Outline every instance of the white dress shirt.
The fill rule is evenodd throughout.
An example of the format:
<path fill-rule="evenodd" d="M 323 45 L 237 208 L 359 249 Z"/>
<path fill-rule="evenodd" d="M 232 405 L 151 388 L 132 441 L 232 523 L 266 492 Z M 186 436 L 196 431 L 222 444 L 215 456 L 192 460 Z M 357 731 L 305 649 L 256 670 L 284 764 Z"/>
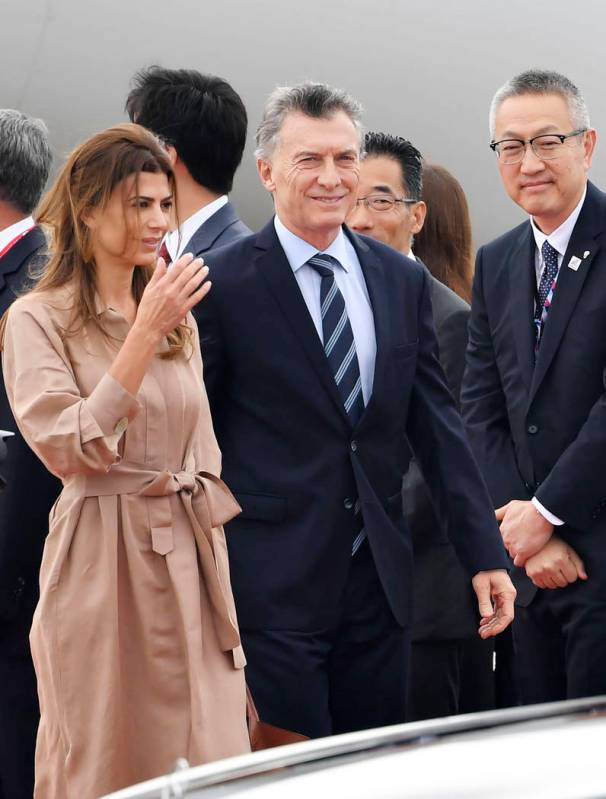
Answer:
<path fill-rule="evenodd" d="M 558 252 L 558 270 L 560 269 L 573 231 L 585 200 L 586 188 L 580 201 L 568 218 L 554 231 L 548 235 L 544 234 L 537 226 L 531 216 L 530 221 L 536 245 L 535 256 L 535 265 L 537 289 L 545 266 L 542 252 L 543 243 L 547 240 L 552 247 Z M 562 526 L 564 522 L 544 507 L 537 498 L 533 496 L 532 503 L 542 516 L 555 526 Z"/>
<path fill-rule="evenodd" d="M 229 201 L 227 195 L 222 195 L 196 212 L 181 224 L 179 228 L 174 231 L 168 233 L 165 238 L 165 242 L 172 261 L 174 261 L 182 255 L 191 238 L 200 227 L 213 215 Z"/>
<path fill-rule="evenodd" d="M 322 254 L 332 255 L 342 265 L 334 270 L 336 283 L 343 296 L 355 343 L 360 372 L 362 392 L 365 405 L 368 404 L 372 391 L 376 353 L 376 339 L 373 313 L 362 269 L 354 248 L 341 228 L 336 238 Z M 318 252 L 317 248 L 297 236 L 286 227 L 276 215 L 274 221 L 276 233 L 297 281 L 300 290 L 321 341 L 323 342 L 323 335 L 320 298 L 321 284 L 321 275 L 306 262 Z"/>
<path fill-rule="evenodd" d="M 31 215 L 21 220 L 0 231 L 0 252 L 12 241 L 29 229 L 35 226 L 35 223 Z"/>

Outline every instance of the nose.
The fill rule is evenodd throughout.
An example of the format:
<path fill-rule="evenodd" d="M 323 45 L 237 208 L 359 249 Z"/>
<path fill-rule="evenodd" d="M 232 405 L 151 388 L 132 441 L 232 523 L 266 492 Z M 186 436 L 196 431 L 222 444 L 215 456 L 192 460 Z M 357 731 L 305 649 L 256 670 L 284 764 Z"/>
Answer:
<path fill-rule="evenodd" d="M 165 232 L 169 227 L 169 212 L 159 204 L 153 206 L 153 208 L 147 220 L 148 224 L 151 229 Z"/>
<path fill-rule="evenodd" d="M 523 173 L 532 174 L 542 171 L 544 168 L 544 163 L 535 153 L 530 144 L 527 144 L 525 148 L 523 159 L 520 163 L 520 169 Z"/>
<path fill-rule="evenodd" d="M 373 217 L 366 205 L 362 202 L 359 202 L 352 210 L 348 216 L 347 223 L 350 228 L 358 232 L 372 229 L 373 225 Z"/>
<path fill-rule="evenodd" d="M 340 184 L 341 180 L 339 172 L 332 158 L 328 158 L 322 163 L 322 167 L 317 179 L 319 184 L 325 188 L 330 189 L 334 188 Z"/>

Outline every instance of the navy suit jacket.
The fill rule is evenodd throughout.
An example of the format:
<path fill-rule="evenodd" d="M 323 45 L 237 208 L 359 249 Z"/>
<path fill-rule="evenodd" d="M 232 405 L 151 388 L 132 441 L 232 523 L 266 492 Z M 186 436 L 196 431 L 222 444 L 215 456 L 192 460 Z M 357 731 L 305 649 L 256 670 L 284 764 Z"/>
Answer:
<path fill-rule="evenodd" d="M 31 618 L 31 610 L 38 594 L 38 575 L 44 543 L 48 530 L 48 514 L 60 491 L 61 484 L 43 465 L 26 444 L 18 430 L 9 405 L 2 378 L 0 382 L 0 429 L 16 432 L 15 436 L 7 440 L 7 459 L 0 467 L 0 471 L 7 480 L 7 486 L 0 494 L 0 621 L 14 618 L 23 604 L 27 608 L 23 638 L 26 642 Z M 0 314 L 4 313 L 18 294 L 28 286 L 28 271 L 34 260 L 44 257 L 46 242 L 41 229 L 36 227 L 13 246 L 0 260 Z"/>
<path fill-rule="evenodd" d="M 238 239 L 248 235 L 252 232 L 239 218 L 233 205 L 229 201 L 217 211 L 203 224 L 197 230 L 189 240 L 183 251 L 192 253 L 197 257 L 212 249 L 224 246 Z"/>
<path fill-rule="evenodd" d="M 479 250 L 476 265 L 466 369 L 461 399 L 469 437 L 496 507 L 514 499 L 530 499 L 534 494 L 546 508 L 567 523 L 556 531 L 584 558 L 590 580 L 574 590 L 606 591 L 606 395 L 605 391 L 606 343 L 606 195 L 589 182 L 586 198 L 565 253 L 535 366 L 534 355 L 535 242 L 529 222 L 525 222 Z M 519 604 L 528 604 L 537 592 L 521 569 L 514 572 Z M 572 255 L 581 259 L 577 269 L 568 268 Z"/>
<path fill-rule="evenodd" d="M 338 623 L 339 604 L 351 560 L 351 544 L 357 530 L 352 499 L 359 497 L 365 527 L 378 573 L 395 618 L 404 626 L 411 621 L 412 543 L 402 512 L 401 479 L 410 459 L 407 435 L 431 488 L 440 517 L 470 575 L 482 569 L 506 568 L 506 560 L 488 494 L 469 448 L 457 408 L 447 388 L 438 360 L 431 311 L 429 278 L 425 269 L 383 244 L 345 231 L 359 256 L 374 314 L 377 350 L 372 397 L 354 430 L 350 426 L 322 345 L 271 221 L 262 231 L 214 252 L 212 291 L 195 310 L 201 337 L 205 379 L 218 440 L 223 454 L 223 476 L 244 510 L 226 529 L 233 586 L 242 628 L 317 631 Z"/>

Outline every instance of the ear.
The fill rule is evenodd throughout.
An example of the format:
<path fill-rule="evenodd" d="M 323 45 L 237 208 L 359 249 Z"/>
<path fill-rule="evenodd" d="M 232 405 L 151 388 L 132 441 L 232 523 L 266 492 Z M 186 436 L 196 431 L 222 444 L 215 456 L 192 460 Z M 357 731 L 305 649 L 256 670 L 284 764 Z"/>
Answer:
<path fill-rule="evenodd" d="M 588 129 L 584 135 L 584 143 L 583 141 L 585 160 L 585 165 L 588 170 L 590 168 L 596 144 L 597 136 L 595 129 Z"/>
<path fill-rule="evenodd" d="M 178 156 L 177 152 L 173 145 L 169 144 L 165 144 L 165 148 L 170 160 L 172 168 L 174 169 Z"/>
<path fill-rule="evenodd" d="M 426 217 L 427 207 L 424 201 L 420 201 L 411 206 L 411 213 L 412 219 L 411 232 L 413 236 L 419 233 L 423 227 Z"/>
<path fill-rule="evenodd" d="M 98 222 L 98 208 L 94 207 L 85 209 L 82 213 L 81 218 L 83 223 L 92 231 L 96 229 Z"/>
<path fill-rule="evenodd" d="M 273 176 L 273 171 L 271 163 L 261 159 L 257 159 L 257 169 L 262 183 L 266 190 L 272 194 L 275 190 L 275 182 Z"/>

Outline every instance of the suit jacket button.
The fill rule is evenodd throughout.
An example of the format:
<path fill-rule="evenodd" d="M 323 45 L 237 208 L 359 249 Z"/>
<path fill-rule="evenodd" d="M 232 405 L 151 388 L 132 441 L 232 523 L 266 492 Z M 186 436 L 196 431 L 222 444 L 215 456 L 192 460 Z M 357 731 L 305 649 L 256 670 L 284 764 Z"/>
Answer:
<path fill-rule="evenodd" d="M 352 440 L 350 444 L 350 447 L 352 452 L 356 452 L 358 447 L 356 440 Z"/>
<path fill-rule="evenodd" d="M 539 430 L 538 426 L 534 424 L 530 424 L 527 429 L 528 433 L 533 435 L 537 433 Z"/>
<path fill-rule="evenodd" d="M 355 503 L 353 499 L 348 497 L 344 501 L 344 506 L 346 510 L 352 510 L 354 507 Z"/>

